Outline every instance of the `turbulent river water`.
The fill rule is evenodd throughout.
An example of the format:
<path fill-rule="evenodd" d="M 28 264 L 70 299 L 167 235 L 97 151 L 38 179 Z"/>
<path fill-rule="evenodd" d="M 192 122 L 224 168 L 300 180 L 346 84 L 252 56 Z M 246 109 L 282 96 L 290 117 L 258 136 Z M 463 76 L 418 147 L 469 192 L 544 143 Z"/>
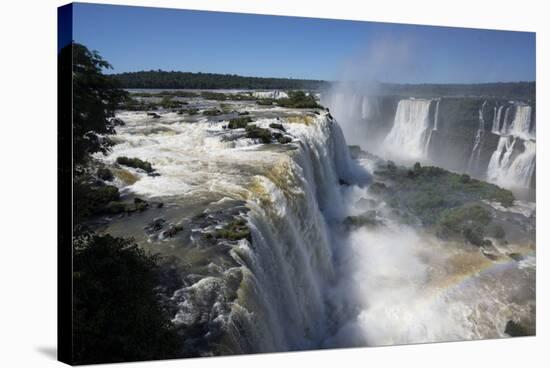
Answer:
<path fill-rule="evenodd" d="M 281 124 L 292 142 L 287 144 L 264 144 L 244 136 L 244 129 L 225 129 L 226 118 L 189 117 L 162 111 L 158 119 L 141 112 L 121 112 L 116 115 L 125 122 L 112 138 L 116 144 L 109 155 L 99 157 L 105 164 L 114 166 L 118 156 L 136 157 L 151 162 L 159 176 L 152 176 L 135 169 L 119 168 L 115 170 L 116 184 L 125 195 L 163 202 L 165 207 L 122 218 L 112 218 L 103 229 L 116 235 L 131 236 L 143 247 L 171 259 L 182 272 L 181 283 L 167 295 L 173 305 L 173 322 L 188 332 L 183 338 L 190 355 L 229 354 L 356 346 L 370 346 L 503 337 L 507 321 L 514 320 L 534 324 L 534 245 L 523 240 L 502 246 L 491 260 L 476 248 L 441 240 L 417 228 L 402 224 L 393 218 L 391 208 L 367 191 L 377 163 L 368 159 L 352 160 L 340 125 L 324 110 L 298 110 L 231 102 L 233 110 L 249 112 L 257 126 L 273 131 L 269 124 Z M 236 217 L 244 218 L 251 231 L 251 239 L 211 241 L 204 235 L 213 229 L 220 228 Z M 383 227 L 350 229 L 343 225 L 344 217 L 375 209 Z M 168 223 L 184 225 L 186 231 L 174 237 L 145 233 L 142 228 L 159 216 Z M 424 150 L 417 133 L 404 136 L 400 129 L 387 137 L 388 144 L 405 145 L 419 154 Z M 427 114 L 425 104 L 418 102 L 404 109 L 396 122 L 410 126 L 410 113 Z M 519 217 L 532 214 L 518 204 L 502 214 Z M 511 252 L 522 255 L 519 261 L 506 256 Z"/>

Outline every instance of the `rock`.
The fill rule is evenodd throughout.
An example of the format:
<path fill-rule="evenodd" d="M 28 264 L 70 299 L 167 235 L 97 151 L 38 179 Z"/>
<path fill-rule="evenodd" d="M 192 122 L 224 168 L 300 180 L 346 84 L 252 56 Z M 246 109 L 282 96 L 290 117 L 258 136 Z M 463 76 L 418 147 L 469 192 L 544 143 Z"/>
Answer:
<path fill-rule="evenodd" d="M 113 118 L 111 121 L 111 123 L 115 126 L 125 126 L 125 122 L 119 118 Z"/>
<path fill-rule="evenodd" d="M 162 208 L 164 205 L 164 203 L 162 202 L 160 202 L 157 204 L 157 208 Z"/>
<path fill-rule="evenodd" d="M 160 217 L 156 217 L 158 218 L 154 218 L 145 228 L 145 231 L 149 234 L 156 232 L 162 229 L 166 221 L 162 218 Z"/>
<path fill-rule="evenodd" d="M 249 138 L 256 139 L 260 139 L 262 143 L 271 143 L 272 136 L 270 131 L 266 129 L 258 127 L 255 125 L 247 125 L 246 128 L 246 137 Z"/>
<path fill-rule="evenodd" d="M 147 115 L 153 117 L 155 119 L 157 119 L 161 117 L 160 115 L 154 112 L 147 112 Z"/>
<path fill-rule="evenodd" d="M 292 143 L 290 142 L 292 142 L 292 138 L 285 136 L 281 136 L 277 138 L 277 141 L 282 144 Z"/>
<path fill-rule="evenodd" d="M 104 181 L 112 181 L 114 178 L 114 176 L 112 172 L 107 168 L 100 168 L 97 170 L 97 174 L 98 178 Z"/>
<path fill-rule="evenodd" d="M 529 336 L 531 335 L 528 332 L 522 325 L 511 320 L 509 320 L 506 325 L 505 330 L 504 332 L 508 335 L 512 337 Z"/>
<path fill-rule="evenodd" d="M 283 125 L 278 123 L 272 123 L 268 126 L 271 128 L 280 130 L 284 132 L 286 132 L 286 131 Z"/>
<path fill-rule="evenodd" d="M 524 256 L 518 253 L 509 253 L 508 256 L 509 257 L 515 261 L 518 262 L 522 261 L 524 258 Z"/>
<path fill-rule="evenodd" d="M 369 227 L 374 227 L 378 226 L 383 225 L 383 222 L 377 219 L 376 211 L 372 210 L 364 213 L 364 214 L 356 216 L 347 216 L 344 220 L 343 224 L 347 227 L 353 228 L 366 226 Z"/>

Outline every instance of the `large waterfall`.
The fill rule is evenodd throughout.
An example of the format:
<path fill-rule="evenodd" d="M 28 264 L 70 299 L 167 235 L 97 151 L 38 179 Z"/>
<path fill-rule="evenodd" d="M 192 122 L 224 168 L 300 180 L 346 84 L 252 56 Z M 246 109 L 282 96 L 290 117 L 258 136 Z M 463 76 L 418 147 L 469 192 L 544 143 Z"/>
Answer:
<path fill-rule="evenodd" d="M 161 176 L 156 177 L 137 172 L 131 172 L 140 179 L 122 188 L 139 196 L 163 198 L 183 208 L 178 213 L 175 208 L 169 211 L 185 216 L 202 201 L 209 203 L 204 211 L 209 214 L 212 206 L 232 206 L 234 200 L 244 202 L 249 210 L 246 217 L 251 233 L 251 241 L 244 239 L 235 244 L 221 244 L 215 254 L 228 246 L 235 266 L 231 267 L 215 261 L 217 256 L 209 255 L 209 275 L 175 292 L 173 299 L 178 309 L 173 319 L 176 324 L 193 330 L 205 324 L 212 339 L 223 335 L 220 349 L 227 353 L 254 353 L 310 349 L 320 347 L 332 323 L 325 293 L 335 281 L 332 242 L 328 224 L 344 217 L 344 202 L 341 196 L 340 183 L 367 182 L 368 173 L 351 160 L 346 142 L 338 124 L 325 112 L 320 116 L 312 114 L 298 118 L 260 118 L 253 123 L 267 130 L 272 123 L 283 123 L 287 134 L 293 137 L 293 144 L 264 146 L 251 139 L 243 138 L 241 130 L 223 129 L 220 123 L 203 121 L 192 123 L 181 121 L 175 113 L 165 114 L 152 125 L 146 113 L 126 113 L 118 115 L 127 125 L 118 129 L 117 142 L 111 154 L 101 159 L 111 164 L 120 156 L 140 157 L 151 162 Z M 198 257 L 195 250 L 183 248 L 176 253 L 184 260 Z M 167 247 L 154 249 L 165 251 L 172 255 L 174 251 Z M 198 249 L 204 246 L 195 235 Z M 234 298 L 229 291 L 238 287 Z"/>
<path fill-rule="evenodd" d="M 535 170 L 536 160 L 536 150 L 535 135 L 531 126 L 531 120 L 532 108 L 526 104 L 516 103 L 505 108 L 504 121 L 500 122 L 502 106 L 495 110 L 492 132 L 500 136 L 497 147 L 491 157 L 487 170 L 487 179 L 498 184 L 508 187 L 517 188 L 529 188 L 532 184 L 532 178 Z"/>
<path fill-rule="evenodd" d="M 391 154 L 412 159 L 424 158 L 425 148 L 430 121 L 429 116 L 431 100 L 417 99 L 406 99 L 399 101 L 393 126 L 384 141 L 387 149 Z"/>

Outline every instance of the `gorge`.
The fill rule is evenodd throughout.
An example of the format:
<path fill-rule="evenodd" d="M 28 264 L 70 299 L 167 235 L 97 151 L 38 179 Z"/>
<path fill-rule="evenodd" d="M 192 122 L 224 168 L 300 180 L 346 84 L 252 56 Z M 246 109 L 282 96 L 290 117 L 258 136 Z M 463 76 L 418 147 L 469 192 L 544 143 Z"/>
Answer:
<path fill-rule="evenodd" d="M 153 113 L 142 110 L 120 109 L 115 116 L 119 123 L 110 139 L 115 143 L 108 155 L 95 154 L 100 166 L 114 175 L 104 180 L 119 189 L 123 203 L 147 203 L 143 211 L 117 211 L 96 216 L 90 223 L 98 232 L 133 238 L 144 250 L 161 255 L 162 281 L 158 292 L 182 338 L 182 357 L 284 351 L 356 346 L 369 346 L 504 337 L 510 320 L 534 333 L 534 207 L 512 198 L 496 186 L 476 181 L 462 181 L 460 175 L 415 166 L 413 174 L 365 151 L 376 152 L 367 141 L 352 141 L 373 134 L 393 154 L 405 153 L 423 164 L 447 138 L 439 133 L 451 131 L 447 112 L 455 108 L 456 100 L 432 99 L 355 98 L 356 109 L 340 111 L 337 106 L 298 108 L 259 103 L 254 98 L 282 96 L 271 92 L 226 91 L 223 102 L 200 96 L 178 97 L 175 91 L 170 99 L 184 103 L 184 109 L 158 108 Z M 474 130 L 481 133 L 465 150 L 463 159 L 481 167 L 489 160 L 496 182 L 507 175 L 531 175 L 528 149 L 511 154 L 531 140 L 530 110 L 512 102 L 498 107 L 494 101 L 481 102 Z M 422 186 L 435 175 L 448 179 L 458 196 L 445 205 L 433 204 L 442 217 L 430 221 L 395 200 L 414 201 L 420 194 L 397 190 L 402 179 Z M 481 237 L 484 245 L 477 245 L 455 234 L 438 234 L 448 210 L 476 206 L 490 217 Z M 490 111 L 506 111 L 498 128 L 498 148 L 483 143 Z M 351 135 L 345 116 L 367 120 L 366 133 Z M 136 158 L 151 165 L 151 171 L 131 166 L 120 157 Z M 493 228 L 504 225 L 513 230 L 504 241 L 493 234 Z M 391 127 L 373 119 L 394 113 L 394 123 Z M 141 97 L 134 91 L 135 99 L 158 104 L 162 96 Z M 361 150 L 347 148 L 349 143 L 361 143 Z M 517 143 L 499 143 L 505 138 Z"/>

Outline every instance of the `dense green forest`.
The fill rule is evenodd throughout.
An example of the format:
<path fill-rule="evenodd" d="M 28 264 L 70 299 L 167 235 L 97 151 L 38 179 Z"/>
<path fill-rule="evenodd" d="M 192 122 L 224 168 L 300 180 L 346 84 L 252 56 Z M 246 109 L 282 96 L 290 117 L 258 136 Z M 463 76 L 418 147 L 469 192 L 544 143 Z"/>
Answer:
<path fill-rule="evenodd" d="M 325 81 L 283 78 L 273 78 L 249 77 L 226 74 L 198 73 L 167 71 L 144 71 L 113 74 L 112 77 L 119 82 L 122 87 L 127 88 L 197 89 L 227 89 L 231 88 L 246 89 L 318 89 L 328 84 Z"/>
<path fill-rule="evenodd" d="M 489 97 L 528 100 L 534 101 L 536 93 L 536 82 L 503 82 L 501 83 L 467 84 L 388 84 L 386 83 L 380 84 L 378 90 L 380 94 L 386 94 L 410 96 L 423 97 L 440 97 L 444 96 L 451 97 L 474 96 L 485 96 Z"/>
<path fill-rule="evenodd" d="M 322 90 L 330 87 L 333 82 L 320 80 L 314 80 L 279 78 L 249 77 L 226 74 L 179 72 L 174 71 L 151 70 L 147 71 L 121 73 L 110 75 L 124 88 L 130 88 L 185 89 L 277 89 L 290 90 L 294 89 L 317 90 Z M 381 83 L 376 85 L 375 94 L 384 94 L 423 97 L 457 96 L 486 96 L 500 98 L 506 98 L 526 100 L 535 100 L 536 86 L 535 82 L 504 82 L 500 83 L 466 84 L 407 84 Z M 360 91 L 362 87 L 361 82 L 353 82 Z"/>

